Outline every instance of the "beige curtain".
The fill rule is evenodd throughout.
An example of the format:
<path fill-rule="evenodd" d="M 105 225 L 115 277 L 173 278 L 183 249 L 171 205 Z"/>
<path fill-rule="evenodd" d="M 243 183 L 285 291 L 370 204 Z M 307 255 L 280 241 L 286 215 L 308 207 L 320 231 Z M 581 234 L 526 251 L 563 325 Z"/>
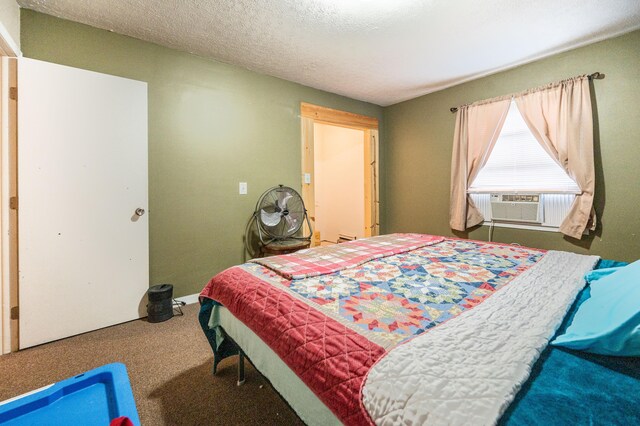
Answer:
<path fill-rule="evenodd" d="M 595 230 L 596 220 L 593 202 L 595 183 L 592 111 L 588 76 L 581 76 L 527 92 L 515 96 L 516 104 L 530 129 L 543 148 L 558 162 L 581 189 L 568 214 L 559 229 L 565 235 L 580 239 L 586 229 Z"/>
<path fill-rule="evenodd" d="M 460 107 L 457 113 L 453 147 L 450 204 L 450 227 L 455 230 L 461 231 L 484 222 L 484 218 L 467 193 L 468 188 L 488 159 L 503 126 L 511 101 L 511 96 L 487 102 L 482 102 Z"/>

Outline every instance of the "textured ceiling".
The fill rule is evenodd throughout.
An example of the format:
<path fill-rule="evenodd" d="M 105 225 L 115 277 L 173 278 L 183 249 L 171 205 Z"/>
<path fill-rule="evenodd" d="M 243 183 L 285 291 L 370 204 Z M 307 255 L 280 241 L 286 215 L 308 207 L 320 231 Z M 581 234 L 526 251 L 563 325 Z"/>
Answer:
<path fill-rule="evenodd" d="M 218 60 L 327 91 L 385 106 L 415 97 L 558 52 L 640 28 L 640 1 L 632 0 L 288 0 L 18 0 L 19 4 L 24 7 Z"/>

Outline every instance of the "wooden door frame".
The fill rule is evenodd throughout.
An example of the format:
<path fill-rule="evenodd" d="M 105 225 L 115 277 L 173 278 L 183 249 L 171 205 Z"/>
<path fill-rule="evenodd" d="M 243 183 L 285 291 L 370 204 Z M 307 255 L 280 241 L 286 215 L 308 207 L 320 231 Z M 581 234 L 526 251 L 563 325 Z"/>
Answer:
<path fill-rule="evenodd" d="M 300 108 L 301 126 L 301 178 L 302 196 L 314 229 L 315 230 L 314 143 L 314 124 L 325 124 L 364 131 L 364 148 L 365 174 L 364 178 L 365 186 L 365 236 L 379 235 L 379 123 L 377 118 L 372 117 L 301 102 Z M 308 174 L 309 179 L 305 179 Z"/>
<path fill-rule="evenodd" d="M 1 143 L 0 156 L 0 355 L 18 350 L 18 280 L 17 199 L 17 58 L 22 55 L 19 49 L 2 24 L 0 23 L 0 118 L 1 126 L 0 139 Z"/>

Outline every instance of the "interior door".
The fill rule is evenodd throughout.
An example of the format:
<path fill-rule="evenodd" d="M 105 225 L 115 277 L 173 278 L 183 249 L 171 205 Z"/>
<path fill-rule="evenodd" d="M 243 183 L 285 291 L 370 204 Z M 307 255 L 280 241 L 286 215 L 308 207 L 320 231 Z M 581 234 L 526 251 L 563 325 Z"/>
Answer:
<path fill-rule="evenodd" d="M 149 278 L 148 253 L 148 216 L 138 209 L 147 209 L 147 83 L 29 59 L 20 59 L 18 65 L 18 136 L 19 266 L 19 331 L 20 349 L 138 318 L 144 315 Z"/>

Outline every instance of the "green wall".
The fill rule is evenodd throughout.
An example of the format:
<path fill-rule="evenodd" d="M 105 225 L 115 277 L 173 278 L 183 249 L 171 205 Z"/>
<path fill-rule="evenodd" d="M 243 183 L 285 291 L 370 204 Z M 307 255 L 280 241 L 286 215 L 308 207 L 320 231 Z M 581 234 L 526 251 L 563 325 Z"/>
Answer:
<path fill-rule="evenodd" d="M 607 75 L 593 84 L 596 113 L 596 207 L 600 221 L 596 234 L 578 242 L 556 233 L 495 228 L 494 240 L 551 249 L 567 250 L 629 261 L 640 257 L 640 216 L 636 209 L 640 200 L 640 31 L 588 46 L 395 105 L 383 108 L 120 35 L 23 9 L 21 13 L 21 46 L 24 56 L 149 82 L 149 200 L 151 283 L 173 282 L 177 296 L 198 292 L 212 275 L 243 260 L 242 238 L 245 224 L 261 192 L 278 182 L 300 188 L 300 134 L 299 103 L 303 101 L 381 118 L 384 113 L 381 142 L 381 215 L 383 232 L 410 231 L 452 236 L 448 223 L 450 164 L 455 115 L 449 112 L 450 107 L 525 89 L 575 75 L 600 71 Z M 486 241 L 488 228 L 482 226 L 462 236 Z M 248 181 L 249 195 L 240 197 L 237 192 L 239 181 Z"/>
<path fill-rule="evenodd" d="M 280 183 L 299 189 L 301 172 L 299 103 L 303 101 L 376 117 L 382 119 L 382 107 L 325 92 L 117 34 L 23 9 L 20 17 L 23 56 L 148 82 L 149 128 L 149 209 L 150 237 L 150 284 L 173 283 L 176 297 L 199 292 L 212 276 L 223 269 L 243 261 L 243 234 L 247 219 L 252 214 L 258 197 L 265 189 Z M 248 196 L 237 195 L 239 181 L 248 181 Z"/>
<path fill-rule="evenodd" d="M 452 236 L 448 223 L 448 211 L 452 146 L 455 117 L 448 108 L 479 100 L 516 92 L 565 78 L 597 71 L 604 72 L 607 78 L 593 82 L 596 114 L 595 129 L 596 183 L 595 206 L 600 222 L 595 234 L 580 241 L 570 239 L 556 233 L 495 228 L 494 240 L 543 248 L 596 254 L 603 257 L 629 261 L 640 259 L 640 102 L 640 30 L 619 37 L 580 48 L 385 108 L 384 117 L 386 151 L 384 177 L 386 201 L 383 229 L 388 232 L 411 231 Z M 488 236 L 488 227 L 480 227 L 462 236 L 485 241 Z"/>

